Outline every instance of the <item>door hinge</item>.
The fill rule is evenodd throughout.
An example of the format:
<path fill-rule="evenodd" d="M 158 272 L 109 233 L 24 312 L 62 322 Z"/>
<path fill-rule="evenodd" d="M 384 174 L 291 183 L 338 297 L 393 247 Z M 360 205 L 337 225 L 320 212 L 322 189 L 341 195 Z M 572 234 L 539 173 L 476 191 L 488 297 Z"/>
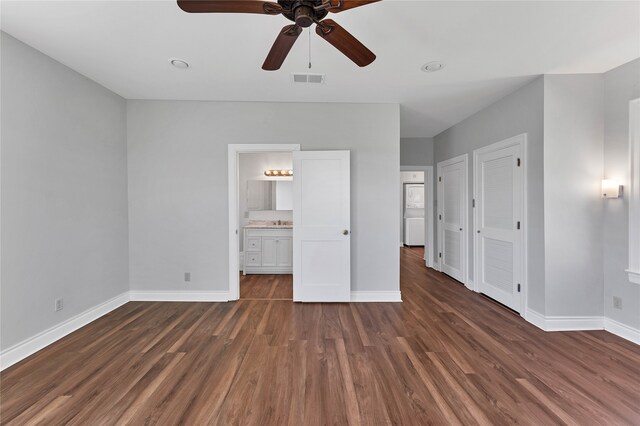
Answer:
<path fill-rule="evenodd" d="M 472 208 L 475 208 L 475 203 L 476 205 L 475 201 L 475 197 L 473 200 L 472 198 Z"/>
<path fill-rule="evenodd" d="M 439 220 L 442 220 L 442 216 L 440 213 L 439 218 Z"/>
<path fill-rule="evenodd" d="M 521 223 L 519 220 L 517 223 L 517 230 L 520 230 L 521 228 Z"/>
<path fill-rule="evenodd" d="M 442 177 L 439 177 L 438 180 L 440 182 L 442 182 Z"/>
<path fill-rule="evenodd" d="M 442 254 L 440 251 L 439 256 L 439 258 L 442 258 Z"/>
<path fill-rule="evenodd" d="M 517 158 L 517 167 L 520 167 L 521 165 L 521 159 L 519 158 Z"/>
<path fill-rule="evenodd" d="M 521 285 L 519 282 L 517 285 L 517 292 L 521 292 Z"/>

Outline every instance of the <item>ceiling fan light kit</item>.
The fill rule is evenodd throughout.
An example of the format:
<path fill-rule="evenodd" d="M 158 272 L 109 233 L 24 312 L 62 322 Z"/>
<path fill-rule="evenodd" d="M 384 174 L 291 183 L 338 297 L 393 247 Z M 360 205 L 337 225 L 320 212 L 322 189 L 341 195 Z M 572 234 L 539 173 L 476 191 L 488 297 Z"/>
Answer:
<path fill-rule="evenodd" d="M 271 15 L 276 15 L 280 14 L 294 23 L 283 28 L 278 35 L 262 67 L 265 70 L 272 71 L 280 68 L 303 29 L 316 23 L 316 33 L 336 48 L 357 65 L 363 67 L 372 63 L 377 58 L 374 54 L 352 35 L 333 20 L 324 18 L 330 13 L 338 13 L 354 8 L 377 2 L 381 0 L 278 0 L 277 3 L 257 0 L 177 0 L 178 6 L 184 11 L 190 13 L 247 13 Z"/>

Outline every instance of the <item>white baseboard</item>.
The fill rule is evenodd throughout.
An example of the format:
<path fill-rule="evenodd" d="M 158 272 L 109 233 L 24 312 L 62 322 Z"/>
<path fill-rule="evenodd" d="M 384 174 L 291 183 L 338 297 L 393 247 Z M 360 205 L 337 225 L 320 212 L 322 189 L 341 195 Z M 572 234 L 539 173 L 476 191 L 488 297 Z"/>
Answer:
<path fill-rule="evenodd" d="M 628 274 L 628 278 L 631 283 L 640 284 L 640 271 L 638 271 L 626 270 L 627 274 Z"/>
<path fill-rule="evenodd" d="M 524 317 L 528 322 L 534 325 L 544 331 L 546 331 L 546 318 L 541 314 L 531 309 L 526 309 Z"/>
<path fill-rule="evenodd" d="M 545 331 L 553 332 L 554 331 L 575 331 L 604 330 L 637 344 L 640 344 L 640 330 L 634 328 L 609 318 L 598 316 L 578 316 L 574 317 L 554 316 L 545 316 L 531 309 L 527 309 L 525 319 L 532 324 Z"/>
<path fill-rule="evenodd" d="M 129 301 L 129 292 L 125 292 L 109 300 L 91 308 L 69 319 L 15 345 L 0 352 L 0 371 L 5 369 L 51 344 L 106 314 L 123 305 Z"/>
<path fill-rule="evenodd" d="M 402 302 L 401 297 L 401 291 L 351 291 L 351 302 Z"/>
<path fill-rule="evenodd" d="M 609 318 L 604 318 L 604 329 L 611 333 L 630 341 L 639 345 L 640 345 L 640 329 L 637 329 Z"/>
<path fill-rule="evenodd" d="M 604 330 L 604 318 L 596 316 L 577 316 L 573 317 L 551 316 L 547 316 L 546 319 L 547 331 L 577 331 L 600 330 Z"/>
<path fill-rule="evenodd" d="M 465 287 L 470 290 L 472 291 L 476 291 L 475 288 L 474 282 L 473 280 L 468 278 L 465 284 Z"/>
<path fill-rule="evenodd" d="M 545 331 L 574 331 L 597 330 L 604 330 L 604 318 L 600 316 L 545 316 L 531 309 L 527 309 L 525 319 Z"/>
<path fill-rule="evenodd" d="M 140 291 L 132 290 L 130 293 L 130 301 L 158 301 L 181 302 L 225 302 L 229 301 L 229 292 L 225 291 Z"/>

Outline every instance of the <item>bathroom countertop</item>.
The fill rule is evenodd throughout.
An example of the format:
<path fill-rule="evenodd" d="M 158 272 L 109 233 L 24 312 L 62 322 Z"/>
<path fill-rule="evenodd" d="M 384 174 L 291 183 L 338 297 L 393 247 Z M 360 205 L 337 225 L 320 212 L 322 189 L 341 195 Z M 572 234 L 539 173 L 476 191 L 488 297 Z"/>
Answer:
<path fill-rule="evenodd" d="M 253 221 L 243 227 L 249 229 L 293 229 L 293 224 L 288 221 L 284 221 L 280 224 L 277 224 L 277 221 Z"/>

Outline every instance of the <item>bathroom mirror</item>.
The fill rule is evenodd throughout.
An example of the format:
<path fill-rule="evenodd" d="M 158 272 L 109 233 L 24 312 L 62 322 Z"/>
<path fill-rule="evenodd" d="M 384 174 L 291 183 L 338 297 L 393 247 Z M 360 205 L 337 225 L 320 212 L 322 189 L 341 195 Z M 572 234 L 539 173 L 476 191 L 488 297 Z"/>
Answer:
<path fill-rule="evenodd" d="M 268 210 L 292 210 L 292 180 L 247 180 L 247 210 L 251 211 Z"/>

